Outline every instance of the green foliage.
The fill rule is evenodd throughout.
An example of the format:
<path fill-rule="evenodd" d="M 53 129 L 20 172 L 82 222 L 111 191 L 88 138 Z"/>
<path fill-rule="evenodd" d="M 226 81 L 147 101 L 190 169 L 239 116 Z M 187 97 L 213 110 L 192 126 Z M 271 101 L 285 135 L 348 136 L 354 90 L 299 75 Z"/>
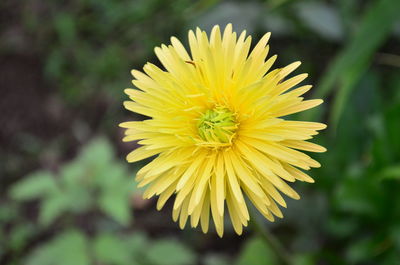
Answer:
<path fill-rule="evenodd" d="M 400 165 L 391 165 L 393 166 L 389 166 L 383 169 L 380 174 L 382 178 L 387 179 L 400 179 Z"/>
<path fill-rule="evenodd" d="M 27 176 L 25 180 L 14 186 L 10 191 L 10 196 L 16 200 L 30 200 L 38 198 L 46 194 L 50 194 L 57 191 L 57 187 L 52 175 L 50 172 L 39 171 L 34 173 L 29 176 Z"/>
<path fill-rule="evenodd" d="M 140 261 L 146 248 L 148 244 L 146 237 L 140 233 L 136 233 L 132 235 L 118 236 L 108 233 L 104 233 L 99 235 L 94 239 L 93 246 L 93 252 L 96 260 L 102 264 L 124 265 L 135 264 L 142 264 Z"/>
<path fill-rule="evenodd" d="M 84 148 L 76 159 L 61 168 L 59 174 L 54 175 L 49 172 L 36 172 L 25 177 L 14 185 L 10 191 L 11 198 L 22 201 L 36 199 L 40 200 L 39 222 L 43 225 L 49 225 L 62 215 L 67 213 L 74 214 L 87 212 L 94 207 L 100 209 L 107 215 L 122 225 L 128 225 L 132 218 L 129 197 L 134 190 L 133 182 L 129 177 L 125 167 L 119 162 L 113 161 L 113 151 L 109 143 L 104 138 L 99 138 L 94 140 Z"/>
<path fill-rule="evenodd" d="M 129 245 L 125 244 L 125 242 L 120 240 L 120 238 L 116 237 L 111 234 L 101 234 L 95 239 L 94 246 L 94 251 L 96 259 L 102 263 L 109 264 L 129 264 L 132 260 L 132 256 L 129 250 Z"/>
<path fill-rule="evenodd" d="M 326 97 L 332 90 L 335 84 L 339 84 L 339 91 L 335 98 L 335 104 L 332 106 L 331 117 L 332 126 L 336 127 L 344 107 L 357 83 L 370 64 L 372 55 L 379 47 L 391 32 L 394 23 L 398 18 L 398 11 L 400 8 L 400 2 L 396 0 L 380 0 L 372 2 L 368 10 L 360 23 L 359 27 L 348 43 L 346 47 L 335 59 L 332 63 L 330 68 L 323 77 L 317 91 L 316 96 L 322 98 Z"/>
<path fill-rule="evenodd" d="M 26 258 L 26 265 L 55 265 L 53 264 L 68 265 L 74 264 L 81 265 L 88 265 L 92 262 L 99 264 L 122 265 L 130 265 L 134 264 L 143 265 L 185 265 L 196 264 L 196 258 L 193 252 L 176 240 L 168 240 L 166 239 L 150 241 L 142 233 L 130 233 L 123 235 L 104 231 L 92 238 L 88 237 L 82 232 L 75 230 L 66 230 L 50 240 L 33 250 Z"/>
<path fill-rule="evenodd" d="M 145 59 L 150 57 L 153 47 L 169 37 L 165 28 L 172 29 L 179 28 L 184 20 L 182 11 L 189 7 L 189 1 L 135 0 L 137 1 L 121 0 L 94 1 L 90 0 L 74 0 L 66 4 L 61 1 L 53 1 L 46 4 L 46 25 L 42 26 L 42 14 L 25 10 L 25 25 L 37 34 L 41 38 L 36 38 L 37 44 L 45 54 L 44 63 L 45 73 L 48 80 L 56 83 L 59 87 L 59 92 L 66 100 L 69 105 L 75 106 L 84 102 L 100 91 L 111 95 L 115 98 L 121 98 L 121 88 L 125 87 L 131 65 L 138 66 Z M 41 6 L 41 0 L 29 0 L 27 6 Z M 162 19 L 169 22 L 155 24 L 154 20 Z"/>
<path fill-rule="evenodd" d="M 229 265 L 231 262 L 227 255 L 219 254 L 215 254 L 212 253 L 207 255 L 203 258 L 204 265 Z"/>
<path fill-rule="evenodd" d="M 265 265 L 276 264 L 278 263 L 277 259 L 275 255 L 263 239 L 259 237 L 255 237 L 248 240 L 245 244 L 244 248 L 239 256 L 237 260 L 236 265 L 245 265 L 249 264 L 260 265 Z"/>
<path fill-rule="evenodd" d="M 35 235 L 35 229 L 33 225 L 31 224 L 19 224 L 12 228 L 8 242 L 10 248 L 17 251 L 24 248 L 27 244 L 27 239 L 28 239 Z"/>
<path fill-rule="evenodd" d="M 152 244 L 146 251 L 146 255 L 147 259 L 151 264 L 158 265 L 178 265 L 195 264 L 195 256 L 193 252 L 185 246 L 178 241 L 171 239 L 162 239 L 164 240 L 159 240 Z"/>
<path fill-rule="evenodd" d="M 89 265 L 94 261 L 100 264 L 119 265 L 187 265 L 196 263 L 196 255 L 187 247 L 177 240 L 161 239 L 150 242 L 145 235 L 139 232 L 131 233 L 125 233 L 122 229 L 131 223 L 131 216 L 130 197 L 135 190 L 133 183 L 124 165 L 114 160 L 114 152 L 109 142 L 103 138 L 98 138 L 93 140 L 84 147 L 74 160 L 64 165 L 57 174 L 40 171 L 32 173 L 13 185 L 9 192 L 10 197 L 16 201 L 25 202 L 38 201 L 40 206 L 38 220 L 41 226 L 39 229 L 48 228 L 56 223 L 59 230 L 61 226 L 61 231 L 37 246 L 24 257 L 25 264 L 32 265 L 52 265 L 57 264 L 64 265 Z M 15 226 L 7 235 L 8 247 L 16 255 L 20 255 L 19 251 L 26 247 L 32 237 L 39 232 L 35 224 L 26 222 Z M 95 236 L 89 237 L 82 229 L 78 230 L 73 220 L 80 216 L 87 216 L 95 209 L 100 211 L 121 225 L 116 227 L 109 224 L 104 228 L 97 230 L 97 226 L 101 227 L 101 223 L 95 220 L 93 224 L 87 221 L 95 230 Z M 10 210 L 15 209 L 2 207 L 0 212 L 4 220 L 17 217 L 10 217 Z"/>
<path fill-rule="evenodd" d="M 399 101 L 392 95 L 396 93 L 396 85 L 385 91 L 379 89 L 387 81 L 380 78 L 376 72 L 369 72 L 355 89 L 349 99 L 349 103 L 344 110 L 344 115 L 338 128 L 335 140 L 330 149 L 335 151 L 327 153 L 326 157 L 322 159 L 322 163 L 333 163 L 337 168 L 327 167 L 320 169 L 320 176 L 326 176 L 322 180 L 327 188 L 334 187 L 330 196 L 332 213 L 329 217 L 327 228 L 327 232 L 339 241 L 344 240 L 343 250 L 346 254 L 344 259 L 351 264 L 396 264 L 392 260 L 399 260 L 400 247 L 396 244 L 399 235 L 392 232 L 397 230 L 399 226 L 398 221 L 400 217 L 400 204 L 396 197 L 400 184 L 397 177 L 398 173 L 397 162 L 400 158 L 400 151 L 397 147 L 397 141 L 392 133 L 396 130 L 398 136 L 400 132 L 394 125 L 398 119 L 393 113 L 399 114 Z M 381 105 L 384 97 L 385 104 Z"/>
<path fill-rule="evenodd" d="M 328 153 L 313 155 L 323 166 L 310 172 L 317 182 L 312 185 L 294 184 L 303 198 L 299 201 L 288 200 L 288 208 L 283 210 L 285 218 L 267 226 L 279 239 L 283 239 L 292 255 L 293 265 L 329 264 L 380 265 L 398 264 L 400 257 L 400 203 L 398 196 L 400 185 L 400 85 L 398 49 L 399 45 L 398 33 L 392 33 L 392 26 L 398 23 L 399 0 L 360 0 L 316 1 L 312 0 L 234 1 L 203 0 L 195 2 L 187 0 L 170 1 L 156 0 L 89 0 L 53 1 L 29 0 L 15 5 L 8 1 L 0 1 L 1 14 L 8 14 L 2 23 L 0 50 L 5 58 L 17 56 L 23 62 L 31 56 L 39 60 L 37 65 L 45 80 L 39 77 L 38 86 L 48 88 L 48 94 L 39 94 L 41 100 L 28 108 L 38 112 L 39 118 L 61 126 L 61 134 L 44 125 L 43 132 L 36 133 L 28 125 L 38 121 L 26 118 L 26 127 L 15 129 L 16 144 L 0 149 L 0 188 L 5 191 L 0 196 L 0 263 L 7 265 L 69 265 L 90 264 L 113 265 L 141 265 L 196 264 L 215 265 L 280 264 L 268 245 L 256 236 L 233 237 L 227 229 L 221 242 L 212 232 L 205 236 L 197 232 L 180 231 L 161 213 L 153 214 L 154 205 L 140 208 L 133 223 L 131 203 L 140 195 L 135 188 L 133 179 L 135 168 L 128 172 L 124 161 L 117 157 L 110 143 L 101 137 L 81 146 L 76 145 L 75 125 L 84 123 L 90 134 L 100 131 L 114 139 L 121 138 L 114 124 L 124 119 L 119 102 L 128 81 L 130 68 L 140 68 L 147 61 L 158 63 L 153 54 L 153 47 L 167 42 L 171 35 L 186 36 L 186 29 L 200 26 L 209 29 L 212 25 L 232 22 L 236 31 L 247 29 L 256 41 L 265 31 L 272 31 L 271 52 L 280 55 L 275 66 L 280 67 L 297 59 L 302 61 L 301 71 L 310 73 L 310 83 L 321 80 L 308 97 L 324 98 L 326 115 L 320 110 L 304 112 L 304 118 L 328 120 L 328 130 L 315 140 L 328 147 Z M 41 114 L 39 105 L 48 102 L 46 98 L 55 98 L 61 114 L 53 122 L 53 108 L 48 103 L 48 116 Z M 9 118 L 3 123 L 5 129 L 19 119 Z M 19 111 L 4 104 L 7 114 Z M 64 162 L 74 151 L 78 153 L 74 159 Z M 20 178 L 33 168 L 40 169 Z M 58 168 L 54 172 L 40 168 Z M 120 146 L 118 154 L 127 153 Z M 15 105 L 20 108 L 20 96 Z M 4 171 L 7 180 L 3 182 Z"/>
<path fill-rule="evenodd" d="M 27 259 L 26 264 L 29 265 L 52 265 L 56 264 L 63 265 L 90 265 L 90 259 L 87 251 L 88 245 L 87 238 L 81 233 L 77 231 L 66 231 L 58 236 L 47 243 L 42 245 L 31 254 Z"/>
<path fill-rule="evenodd" d="M 340 41 L 344 38 L 343 26 L 341 23 L 339 15 L 338 10 L 322 1 L 309 1 L 305 2 L 299 2 L 295 7 L 299 17 L 300 17 L 306 26 L 319 35 L 324 38 L 330 41 Z"/>

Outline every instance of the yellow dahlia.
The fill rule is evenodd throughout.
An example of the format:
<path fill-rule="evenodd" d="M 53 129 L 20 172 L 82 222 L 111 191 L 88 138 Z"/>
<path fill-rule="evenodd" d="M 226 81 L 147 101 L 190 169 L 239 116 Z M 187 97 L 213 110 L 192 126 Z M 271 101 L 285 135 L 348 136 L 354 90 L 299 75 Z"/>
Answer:
<path fill-rule="evenodd" d="M 228 24 L 222 35 L 218 26 L 214 27 L 209 38 L 205 32 L 197 28 L 196 32 L 188 31 L 190 55 L 177 38 L 171 37 L 171 45 L 156 47 L 154 51 L 166 70 L 148 62 L 143 68 L 144 72 L 133 70 L 133 84 L 138 89 L 126 89 L 125 93 L 133 100 L 124 102 L 125 109 L 150 117 L 146 120 L 125 122 L 119 125 L 127 130 L 123 141 L 138 141 L 141 146 L 126 156 L 129 163 L 155 156 L 154 160 L 139 170 L 136 178 L 140 186 L 149 185 L 144 193 L 145 199 L 159 194 L 157 209 L 160 210 L 171 196 L 175 195 L 172 215 L 183 229 L 189 217 L 191 226 L 196 228 L 200 222 L 204 234 L 209 230 L 210 211 L 218 235 L 223 236 L 225 202 L 235 231 L 239 235 L 250 219 L 245 197 L 270 221 L 274 221 L 274 216 L 283 217 L 278 205 L 287 207 L 281 193 L 298 200 L 300 196 L 286 183 L 298 181 L 314 182 L 304 171 L 321 165 L 309 156 L 299 151 L 324 152 L 326 148 L 306 141 L 327 125 L 319 123 L 287 120 L 285 116 L 315 107 L 323 102 L 319 99 L 305 100 L 301 96 L 310 89 L 310 85 L 296 87 L 308 74 L 301 74 L 290 78 L 286 77 L 299 66 L 299 61 L 282 68 L 269 71 L 278 56 L 273 56 L 266 60 L 269 49 L 268 42 L 271 33 L 265 34 L 250 53 L 251 39 L 244 31 L 238 36 Z"/>

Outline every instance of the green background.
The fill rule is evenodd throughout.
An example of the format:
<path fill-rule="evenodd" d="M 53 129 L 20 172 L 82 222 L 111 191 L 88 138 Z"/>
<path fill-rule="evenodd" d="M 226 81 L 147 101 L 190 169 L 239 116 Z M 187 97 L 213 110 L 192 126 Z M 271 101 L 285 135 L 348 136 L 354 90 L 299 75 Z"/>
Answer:
<path fill-rule="evenodd" d="M 216 265 L 274 265 L 280 262 L 266 243 L 249 227 L 242 236 L 236 236 L 229 224 L 221 240 L 212 229 L 206 236 L 198 229 L 181 230 L 171 219 L 171 204 L 160 212 L 156 212 L 154 200 L 142 200 L 133 180 L 135 173 L 143 164 L 127 164 L 123 157 L 137 145 L 120 142 L 124 131 L 116 126 L 123 121 L 143 118 L 123 110 L 124 88 L 131 87 L 130 68 L 140 69 L 148 61 L 159 64 L 153 52 L 154 46 L 169 42 L 169 36 L 176 36 L 186 44 L 187 31 L 198 26 L 208 31 L 216 24 L 224 26 L 231 21 L 235 31 L 247 30 L 257 41 L 265 32 L 272 31 L 271 54 L 278 54 L 277 68 L 298 60 L 303 62 L 300 71 L 309 73 L 308 83 L 315 85 L 307 97 L 325 99 L 323 106 L 303 113 L 293 118 L 326 122 L 329 127 L 314 139 L 328 148 L 328 153 L 313 155 L 323 166 L 310 172 L 316 180 L 315 184 L 294 183 L 302 198 L 298 201 L 288 199 L 288 208 L 282 210 L 285 218 L 273 223 L 262 223 L 283 243 L 295 265 L 328 264 L 372 264 L 395 265 L 400 263 L 400 0 L 344 0 L 332 1 L 282 0 L 262 1 L 118 0 L 27 0 L 23 1 L 1 0 L 0 8 L 0 265 L 57 265 L 188 265 L 193 264 Z"/>

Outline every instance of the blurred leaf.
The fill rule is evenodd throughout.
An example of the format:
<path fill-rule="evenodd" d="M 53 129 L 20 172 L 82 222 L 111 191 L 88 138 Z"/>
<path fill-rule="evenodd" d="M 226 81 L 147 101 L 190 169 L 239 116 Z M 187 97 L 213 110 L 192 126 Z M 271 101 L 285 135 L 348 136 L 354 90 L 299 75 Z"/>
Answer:
<path fill-rule="evenodd" d="M 72 14 L 66 13 L 58 13 L 56 17 L 55 18 L 54 24 L 59 38 L 60 38 L 60 42 L 70 45 L 73 40 L 75 39 L 76 35 L 76 29 L 75 20 Z"/>
<path fill-rule="evenodd" d="M 339 209 L 355 214 L 373 216 L 380 216 L 380 211 L 385 209 L 384 204 L 385 206 L 384 197 L 384 192 L 379 182 L 372 181 L 367 178 L 363 179 L 357 178 L 359 179 L 347 179 L 342 182 L 335 195 L 334 199 Z"/>
<path fill-rule="evenodd" d="M 114 152 L 108 140 L 102 137 L 98 137 L 90 141 L 81 152 L 79 158 L 81 160 L 89 165 L 103 165 L 106 163 L 110 162 L 114 156 Z"/>
<path fill-rule="evenodd" d="M 126 246 L 128 246 L 131 254 L 136 257 L 143 256 L 143 252 L 147 252 L 149 242 L 146 236 L 143 232 L 137 231 L 135 231 L 134 234 L 130 234 L 126 236 L 123 240 Z"/>
<path fill-rule="evenodd" d="M 189 13 L 194 12 L 198 10 L 201 11 L 207 10 L 208 9 L 220 2 L 220 0 L 199 0 L 191 7 L 190 8 Z"/>
<path fill-rule="evenodd" d="M 257 265 L 262 265 L 279 264 L 274 254 L 269 247 L 262 238 L 255 237 L 246 241 L 244 246 L 239 255 L 237 259 L 236 265 L 250 265 L 248 264 Z"/>
<path fill-rule="evenodd" d="M 6 223 L 15 219 L 18 217 L 18 214 L 16 202 L 11 202 L 13 203 L 1 203 L 0 206 L 0 223 Z M 0 227 L 1 229 L 1 225 Z"/>
<path fill-rule="evenodd" d="M 385 139 L 387 142 L 386 152 L 390 151 L 390 155 L 393 163 L 400 161 L 400 125 L 399 121 L 400 113 L 400 96 L 393 99 L 394 104 L 388 108 L 388 110 L 385 114 L 385 125 L 386 135 Z M 398 87 L 394 87 L 395 91 L 400 91 L 400 81 Z M 396 92 L 399 93 L 400 95 L 400 92 Z"/>
<path fill-rule="evenodd" d="M 394 242 L 394 244 L 397 250 L 400 251 L 400 225 L 398 224 L 397 224 L 390 229 L 389 233 L 391 236 Z"/>
<path fill-rule="evenodd" d="M 351 173 L 350 175 L 362 178 L 369 159 L 370 144 L 373 139 L 368 118 L 379 112 L 380 91 L 381 83 L 378 74 L 372 71 L 364 75 L 360 82 L 356 87 L 344 109 L 345 115 L 343 115 L 337 127 L 335 139 L 327 140 L 327 149 L 333 151 L 323 155 L 324 158 L 331 156 L 333 160 L 324 162 L 330 164 L 334 163 L 336 167 L 325 167 L 321 170 L 330 171 L 329 175 L 331 178 L 332 184 L 336 186 L 334 183 L 338 183 L 338 178 L 337 173 L 339 169 L 342 172 Z M 340 179 L 347 177 L 342 175 Z"/>
<path fill-rule="evenodd" d="M 10 237 L 8 243 L 9 247 L 17 251 L 20 250 L 25 247 L 33 235 L 35 235 L 35 229 L 33 225 L 24 223 L 16 226 L 10 231 Z"/>
<path fill-rule="evenodd" d="M 63 68 L 65 65 L 67 58 L 65 58 L 63 53 L 59 50 L 53 50 L 47 54 L 47 57 L 45 62 L 44 71 L 45 77 L 51 80 L 58 79 L 62 77 L 64 73 Z"/>
<path fill-rule="evenodd" d="M 269 31 L 273 33 L 273 36 L 289 36 L 293 31 L 293 26 L 292 22 L 279 14 L 280 13 L 274 12 L 268 12 L 263 18 L 263 22 L 262 26 L 264 27 L 265 31 Z"/>
<path fill-rule="evenodd" d="M 108 163 L 106 168 L 102 172 L 98 172 L 95 180 L 97 185 L 104 191 L 109 190 L 113 190 L 122 188 L 126 192 L 132 190 L 134 181 L 129 178 L 125 165 L 121 163 Z"/>
<path fill-rule="evenodd" d="M 87 246 L 87 241 L 84 235 L 79 232 L 71 230 L 63 233 L 59 235 L 55 238 L 48 242 L 37 247 L 28 257 L 25 264 L 30 265 L 89 265 L 90 263 Z"/>
<path fill-rule="evenodd" d="M 338 54 L 321 80 L 318 89 L 314 95 L 319 98 L 325 98 L 331 92 L 335 85 L 339 84 L 339 90 L 336 96 L 331 117 L 334 127 L 336 127 L 344 106 L 348 99 L 355 85 L 370 63 L 372 55 L 386 38 L 390 32 L 393 24 L 398 16 L 398 10 L 400 10 L 400 1 L 396 0 L 380 0 L 371 3 L 362 20 L 356 33 L 349 42 L 349 44 Z M 308 112 L 308 115 L 317 114 L 316 110 Z"/>
<path fill-rule="evenodd" d="M 294 0 L 265 0 L 269 5 L 270 9 L 274 9 L 280 7 L 284 5 L 289 4 L 292 2 L 294 2 Z"/>
<path fill-rule="evenodd" d="M 77 185 L 82 185 L 87 184 L 84 182 L 89 182 L 91 176 L 86 176 L 91 173 L 88 169 L 86 165 L 77 159 L 75 159 L 75 160 L 71 162 L 66 164 L 62 167 L 60 171 L 60 175 L 62 180 L 62 183 L 68 188 L 72 188 Z"/>
<path fill-rule="evenodd" d="M 98 198 L 94 197 L 95 190 L 94 192 L 93 189 L 94 187 L 89 186 L 87 187 L 83 186 L 79 186 L 79 183 L 72 189 L 66 191 L 67 197 L 68 195 L 69 208 L 72 212 L 76 213 L 80 213 L 84 212 L 88 210 L 93 206 L 94 202 L 94 201 Z"/>
<path fill-rule="evenodd" d="M 194 253 L 187 247 L 178 241 L 171 239 L 172 240 L 164 239 L 155 241 L 150 246 L 145 253 L 148 260 L 151 264 L 156 265 L 185 265 L 196 264 L 196 258 Z"/>
<path fill-rule="evenodd" d="M 93 179 L 97 178 L 97 173 L 92 170 L 83 163 L 78 158 L 72 162 L 66 165 L 61 169 L 62 184 L 62 192 L 66 202 L 68 204 L 67 208 L 71 211 L 76 213 L 80 213 L 85 211 L 89 209 L 93 204 L 94 199 L 92 192 L 95 187 L 95 183 Z"/>
<path fill-rule="evenodd" d="M 400 179 L 400 165 L 395 165 L 385 168 L 381 171 L 380 176 L 383 179 Z"/>
<path fill-rule="evenodd" d="M 372 257 L 374 252 L 373 249 L 373 241 L 369 238 L 362 238 L 356 241 L 350 243 L 346 254 L 348 261 L 352 263 L 353 264 L 358 264 L 369 261 L 371 257 Z"/>
<path fill-rule="evenodd" d="M 134 182 L 128 178 L 128 175 L 125 167 L 116 163 L 108 166 L 107 170 L 100 174 L 96 180 L 101 190 L 99 196 L 98 204 L 101 209 L 108 215 L 113 219 L 123 225 L 127 225 L 131 222 L 132 216 L 132 211 L 130 203 L 130 196 L 135 190 Z"/>
<path fill-rule="evenodd" d="M 133 264 L 131 255 L 128 246 L 119 238 L 111 234 L 101 234 L 94 239 L 94 252 L 96 260 L 101 264 L 112 264 L 118 265 Z"/>
<path fill-rule="evenodd" d="M 234 30 L 238 32 L 245 30 L 251 33 L 256 30 L 256 25 L 261 17 L 262 16 L 263 6 L 256 2 L 244 2 L 231 1 L 227 2 L 222 2 L 214 7 L 209 11 L 204 13 L 199 17 L 192 22 L 191 28 L 200 27 L 204 30 L 210 31 L 214 25 L 220 25 L 220 27 L 224 28 L 226 24 L 234 22 Z"/>
<path fill-rule="evenodd" d="M 30 200 L 40 198 L 48 194 L 56 191 L 57 187 L 52 174 L 46 171 L 39 171 L 25 177 L 21 180 L 12 186 L 10 193 L 11 198 L 18 200 Z"/>
<path fill-rule="evenodd" d="M 131 209 L 129 203 L 129 198 L 126 194 L 122 193 L 117 190 L 109 192 L 103 193 L 99 200 L 99 204 L 100 208 L 104 211 L 104 213 L 108 215 L 116 221 L 123 225 L 128 225 L 131 221 L 132 217 L 131 213 Z"/>
<path fill-rule="evenodd" d="M 293 256 L 293 265 L 312 265 L 316 264 L 316 262 L 313 256 L 309 254 L 297 254 Z"/>
<path fill-rule="evenodd" d="M 40 208 L 39 218 L 39 222 L 43 225 L 47 225 L 51 224 L 54 220 L 68 210 L 70 205 L 71 205 L 70 200 L 70 199 L 66 194 L 59 192 L 61 193 L 55 193 L 44 200 L 42 202 Z"/>
<path fill-rule="evenodd" d="M 231 261 L 227 255 L 219 254 L 208 254 L 204 257 L 203 262 L 206 265 L 227 265 L 231 264 Z"/>
<path fill-rule="evenodd" d="M 338 7 L 339 5 L 340 12 L 346 35 L 347 36 L 348 35 L 352 25 L 353 21 L 357 16 L 356 14 L 356 10 L 359 5 L 359 1 L 357 0 L 339 0 L 338 3 Z"/>
<path fill-rule="evenodd" d="M 130 67 L 126 64 L 126 60 L 123 59 L 125 56 L 121 48 L 116 44 L 110 44 L 95 58 L 91 59 L 96 61 L 93 63 L 93 71 L 95 71 L 95 74 L 101 76 L 105 79 L 112 80 L 120 74 L 125 69 Z"/>
<path fill-rule="evenodd" d="M 339 238 L 344 237 L 350 236 L 353 232 L 354 233 L 357 228 L 357 223 L 356 221 L 351 219 L 352 218 L 345 218 L 337 217 L 339 218 L 331 217 L 328 221 L 327 225 L 329 233 Z"/>
<path fill-rule="evenodd" d="M 331 6 L 324 2 L 310 1 L 305 2 L 300 2 L 295 5 L 295 13 L 299 16 L 306 26 L 325 39 L 335 41 L 339 41 L 343 39 L 343 27 L 339 18 L 339 15 L 335 7 Z"/>

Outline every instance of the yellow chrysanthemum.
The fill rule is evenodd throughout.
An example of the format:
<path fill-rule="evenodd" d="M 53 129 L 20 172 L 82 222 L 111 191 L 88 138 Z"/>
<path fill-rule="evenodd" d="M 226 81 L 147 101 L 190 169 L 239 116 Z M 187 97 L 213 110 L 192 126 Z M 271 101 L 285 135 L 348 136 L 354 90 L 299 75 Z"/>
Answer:
<path fill-rule="evenodd" d="M 275 216 L 283 217 L 277 204 L 287 207 L 281 193 L 298 200 L 299 196 L 286 182 L 302 181 L 313 182 L 312 178 L 302 171 L 321 166 L 318 162 L 298 150 L 325 152 L 325 148 L 307 141 L 327 126 L 320 123 L 285 120 L 284 116 L 312 108 L 322 103 L 322 100 L 304 100 L 301 96 L 310 89 L 310 85 L 291 89 L 306 78 L 308 74 L 301 74 L 287 79 L 286 77 L 299 66 L 299 61 L 285 67 L 269 71 L 277 57 L 273 56 L 266 60 L 269 49 L 268 42 L 271 33 L 265 34 L 250 53 L 251 37 L 244 31 L 238 37 L 229 24 L 221 35 L 219 26 L 214 27 L 209 38 L 203 30 L 189 31 L 190 55 L 177 38 L 171 37 L 171 45 L 156 47 L 154 51 L 166 70 L 149 63 L 144 66 L 144 73 L 133 69 L 133 85 L 141 90 L 125 89 L 126 94 L 133 100 L 123 103 L 128 110 L 148 116 L 147 120 L 121 123 L 121 127 L 127 128 L 123 141 L 137 141 L 141 146 L 126 156 L 129 163 L 154 156 L 158 157 L 139 170 L 137 177 L 140 186 L 150 185 L 144 193 L 145 199 L 159 194 L 157 209 L 161 209 L 172 195 L 176 195 L 173 207 L 173 218 L 183 229 L 189 217 L 191 226 L 196 228 L 200 221 L 203 232 L 208 232 L 210 212 L 219 236 L 223 236 L 225 202 L 235 231 L 239 235 L 250 219 L 244 194 L 268 220 L 273 221 Z"/>

